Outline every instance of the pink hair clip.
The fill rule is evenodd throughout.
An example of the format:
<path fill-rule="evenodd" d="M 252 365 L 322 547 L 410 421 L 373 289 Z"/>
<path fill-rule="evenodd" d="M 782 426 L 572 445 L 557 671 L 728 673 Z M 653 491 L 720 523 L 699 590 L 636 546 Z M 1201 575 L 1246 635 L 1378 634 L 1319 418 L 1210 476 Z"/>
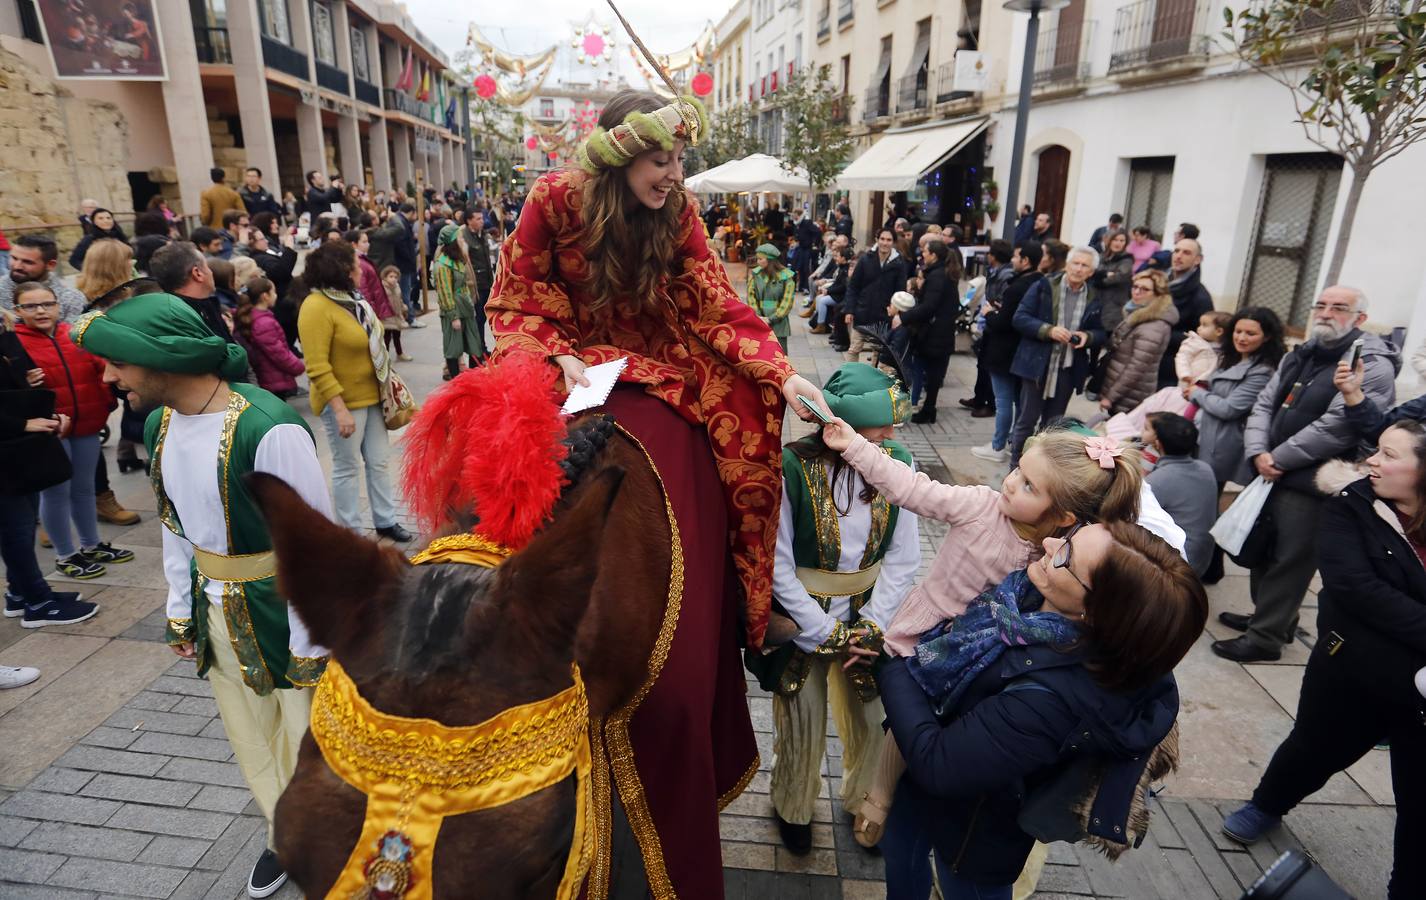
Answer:
<path fill-rule="evenodd" d="M 1123 451 L 1113 437 L 1100 436 L 1086 438 L 1085 447 L 1088 456 L 1095 461 L 1104 469 L 1113 469 L 1116 464 L 1115 459 L 1122 455 Z"/>

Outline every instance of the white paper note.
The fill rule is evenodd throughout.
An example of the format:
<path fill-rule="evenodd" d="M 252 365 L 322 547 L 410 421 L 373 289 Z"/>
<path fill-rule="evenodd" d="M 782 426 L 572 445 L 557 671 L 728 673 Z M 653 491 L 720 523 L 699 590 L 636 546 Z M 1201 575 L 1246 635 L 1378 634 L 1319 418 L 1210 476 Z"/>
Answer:
<path fill-rule="evenodd" d="M 562 408 L 563 413 L 571 414 L 603 405 L 629 361 L 626 357 L 586 368 L 583 374 L 589 382 L 588 386 L 573 385 Z"/>

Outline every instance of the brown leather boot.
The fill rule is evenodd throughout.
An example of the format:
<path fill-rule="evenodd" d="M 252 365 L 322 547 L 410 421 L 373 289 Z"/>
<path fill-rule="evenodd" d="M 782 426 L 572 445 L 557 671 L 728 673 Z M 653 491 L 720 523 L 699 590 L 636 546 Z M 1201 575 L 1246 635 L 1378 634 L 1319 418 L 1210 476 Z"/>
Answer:
<path fill-rule="evenodd" d="M 108 523 L 125 526 L 139 523 L 142 519 L 138 514 L 121 507 L 112 490 L 101 493 L 96 496 L 96 512 L 99 519 Z"/>

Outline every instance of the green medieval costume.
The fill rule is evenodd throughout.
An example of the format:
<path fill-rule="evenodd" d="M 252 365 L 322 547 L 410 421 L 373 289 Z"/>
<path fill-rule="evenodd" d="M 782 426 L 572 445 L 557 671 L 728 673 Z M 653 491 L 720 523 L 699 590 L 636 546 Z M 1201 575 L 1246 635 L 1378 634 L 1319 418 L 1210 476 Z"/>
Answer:
<path fill-rule="evenodd" d="M 749 274 L 747 302 L 761 318 L 767 321 L 785 351 L 790 330 L 788 318 L 792 310 L 795 282 L 794 273 L 784 265 L 776 275 L 769 275 L 767 267 L 756 269 Z M 774 245 L 764 244 L 757 247 L 756 254 L 771 260 L 780 259 L 780 252 Z"/>
<path fill-rule="evenodd" d="M 483 339 L 471 296 L 466 265 L 458 253 L 459 226 L 453 225 L 444 226 L 439 235 L 441 250 L 432 267 L 437 294 L 442 332 L 443 357 L 447 362 L 458 361 L 462 354 L 468 355 L 473 363 L 484 355 Z M 454 327 L 455 321 L 460 323 L 459 328 Z"/>

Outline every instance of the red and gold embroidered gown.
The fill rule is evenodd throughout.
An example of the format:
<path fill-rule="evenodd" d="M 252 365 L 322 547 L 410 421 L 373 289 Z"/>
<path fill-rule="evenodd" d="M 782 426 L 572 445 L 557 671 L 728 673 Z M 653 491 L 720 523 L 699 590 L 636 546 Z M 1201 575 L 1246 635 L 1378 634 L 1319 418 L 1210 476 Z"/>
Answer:
<path fill-rule="evenodd" d="M 676 275 L 661 286 L 655 314 L 615 297 L 603 314 L 595 314 L 583 285 L 587 271 L 581 214 L 588 175 L 576 170 L 543 175 L 530 191 L 517 228 L 502 246 L 499 271 L 486 309 L 500 355 L 527 351 L 546 358 L 570 353 L 590 366 L 628 356 L 629 362 L 605 408 L 644 445 L 659 472 L 678 523 L 685 565 L 682 598 L 669 597 L 676 614 L 669 653 L 651 689 L 626 724 L 634 772 L 621 772 L 619 739 L 611 734 L 608 748 L 619 793 L 643 855 L 654 897 L 723 897 L 717 811 L 739 793 L 758 767 L 736 637 L 736 613 L 723 586 L 730 556 L 742 596 L 747 641 L 760 647 L 768 616 L 781 484 L 782 383 L 794 373 L 769 328 L 734 292 L 721 262 L 713 253 L 691 196 L 680 218 Z"/>

